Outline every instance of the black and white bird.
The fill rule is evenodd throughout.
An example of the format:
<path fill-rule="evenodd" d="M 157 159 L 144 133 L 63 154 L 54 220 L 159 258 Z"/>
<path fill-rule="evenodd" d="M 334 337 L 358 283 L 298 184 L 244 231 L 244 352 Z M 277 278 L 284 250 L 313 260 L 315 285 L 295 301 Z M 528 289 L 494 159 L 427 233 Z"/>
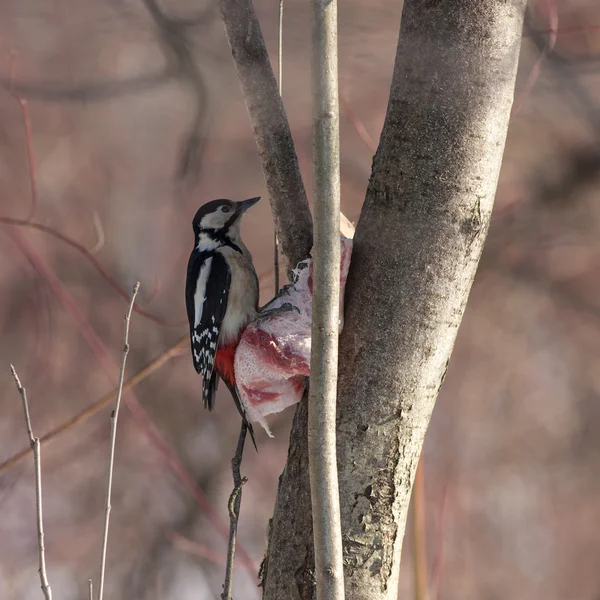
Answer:
<path fill-rule="evenodd" d="M 225 382 L 243 419 L 246 422 L 254 443 L 252 427 L 247 421 L 237 393 L 234 369 L 235 351 L 245 328 L 257 315 L 259 295 L 259 285 L 251 254 L 241 240 L 240 223 L 242 215 L 261 198 L 257 197 L 239 202 L 223 199 L 214 200 L 200 207 L 193 220 L 195 243 L 189 259 L 186 284 L 186 304 L 189 323 L 193 363 L 197 372 L 202 375 L 204 407 L 210 410 L 214 407 L 215 395 L 219 377 Z"/>

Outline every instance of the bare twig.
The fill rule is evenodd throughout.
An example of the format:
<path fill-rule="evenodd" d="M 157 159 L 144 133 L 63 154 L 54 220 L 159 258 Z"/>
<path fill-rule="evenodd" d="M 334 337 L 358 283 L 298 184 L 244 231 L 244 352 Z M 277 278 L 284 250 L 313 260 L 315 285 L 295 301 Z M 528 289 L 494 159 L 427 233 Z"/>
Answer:
<path fill-rule="evenodd" d="M 280 97 L 282 98 L 283 89 L 282 85 L 283 69 L 283 16 L 284 0 L 279 0 L 278 27 L 278 88 Z M 279 244 L 277 236 L 277 232 L 275 229 L 274 234 L 274 292 L 276 296 L 279 292 L 280 287 L 279 266 Z"/>
<path fill-rule="evenodd" d="M 9 79 L 9 94 L 19 102 L 21 108 L 24 127 L 25 127 L 25 135 L 28 159 L 28 163 L 30 176 L 31 198 L 31 206 L 27 221 L 30 221 L 35 215 L 37 211 L 38 203 L 37 182 L 31 123 L 27 101 L 14 87 L 16 75 L 16 54 L 12 51 L 10 54 Z"/>
<path fill-rule="evenodd" d="M 248 427 L 246 420 L 242 420 L 242 423 L 235 455 L 231 461 L 234 487 L 229 499 L 228 507 L 230 522 L 230 529 L 228 545 L 224 589 L 221 596 L 222 600 L 231 600 L 233 575 L 237 530 L 241 504 L 242 488 L 248 479 L 241 476 L 240 468 L 243 456 L 244 445 Z"/>
<path fill-rule="evenodd" d="M 338 358 L 340 275 L 340 183 L 337 30 L 337 0 L 311 0 L 312 17 L 313 160 L 314 184 L 315 193 L 314 220 L 313 279 L 314 283 L 308 426 L 309 467 L 315 553 L 316 588 L 318 600 L 344 600 L 344 581 L 336 445 L 336 407 Z"/>
<path fill-rule="evenodd" d="M 43 517 L 42 491 L 41 474 L 41 447 L 39 438 L 34 437 L 32 430 L 26 391 L 21 383 L 13 365 L 11 363 L 10 370 L 18 390 L 21 395 L 26 425 L 27 431 L 34 457 L 35 475 L 36 481 L 35 485 L 36 499 L 37 530 L 38 536 L 39 564 L 39 574 L 42 591 L 46 600 L 52 600 L 52 591 L 48 579 L 46 569 L 44 540 Z"/>
<path fill-rule="evenodd" d="M 117 425 L 123 387 L 125 370 L 127 357 L 129 350 L 129 327 L 131 314 L 140 285 L 138 281 L 134 286 L 128 310 L 125 317 L 124 336 L 124 341 L 122 359 L 116 398 L 115 407 L 111 415 L 111 429 L 109 453 L 109 463 L 107 481 L 107 487 L 105 509 L 104 530 L 101 557 L 101 562 L 99 584 L 98 600 L 103 600 L 107 547 L 109 524 L 110 519 L 112 486 Z"/>
<path fill-rule="evenodd" d="M 274 232 L 274 258 L 273 262 L 274 278 L 274 295 L 277 295 L 280 289 L 280 280 L 279 269 L 280 271 L 279 262 L 279 246 L 276 232 Z"/>
<path fill-rule="evenodd" d="M 312 221 L 288 122 L 257 17 L 251 0 L 219 0 L 218 4 L 237 71 L 261 160 L 272 209 L 278 239 L 288 272 L 309 255 L 312 244 Z"/>
<path fill-rule="evenodd" d="M 282 97 L 282 93 L 283 87 L 282 88 L 283 66 L 283 18 L 284 0 L 279 0 L 278 27 L 278 86 L 280 97 Z"/>
<path fill-rule="evenodd" d="M 93 600 L 93 583 L 92 579 L 89 579 L 88 582 L 88 598 L 89 600 Z"/>

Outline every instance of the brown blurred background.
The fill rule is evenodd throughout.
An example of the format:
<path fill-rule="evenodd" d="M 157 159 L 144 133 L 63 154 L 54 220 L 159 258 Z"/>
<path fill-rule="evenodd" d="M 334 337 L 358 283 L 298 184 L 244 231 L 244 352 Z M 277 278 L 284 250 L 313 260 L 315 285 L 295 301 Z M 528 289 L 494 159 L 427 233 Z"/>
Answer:
<path fill-rule="evenodd" d="M 28 445 L 20 401 L 7 367 L 13 361 L 28 391 L 35 434 L 49 432 L 112 390 L 116 380 L 126 303 L 110 283 L 129 291 L 137 278 L 141 281 L 140 303 L 156 320 L 133 314 L 127 372 L 130 377 L 186 335 L 183 295 L 187 257 L 192 245 L 191 219 L 199 204 L 216 197 L 240 199 L 262 194 L 265 199 L 245 217 L 244 234 L 261 278 L 263 301 L 273 296 L 272 225 L 261 170 L 223 30 L 213 2 L 171 0 L 161 5 L 176 27 L 141 0 L 5 0 L 0 5 L 0 216 L 26 220 L 33 210 L 26 131 L 21 106 L 7 91 L 10 81 L 28 102 L 37 189 L 34 220 L 77 242 L 104 268 L 105 278 L 82 253 L 47 233 L 0 223 L 0 463 Z M 516 91 L 518 112 L 512 118 L 491 230 L 447 378 L 435 410 L 424 451 L 427 563 L 432 599 L 600 600 L 600 270 L 600 9 L 594 0 L 538 0 L 530 2 Z M 223 390 L 214 414 L 203 412 L 198 378 L 186 345 L 133 389 L 126 402 L 139 402 L 151 420 L 145 422 L 124 407 L 119 426 L 106 596 L 112 599 L 210 599 L 220 597 L 226 544 L 211 515 L 182 484 L 173 464 L 146 433 L 154 426 L 191 475 L 220 519 L 227 521 L 226 500 L 231 488 L 230 461 L 240 424 L 232 403 Z M 111 408 L 106 407 L 43 446 L 43 474 L 48 574 L 57 600 L 83 599 L 91 576 L 97 583 Z M 365 193 L 373 153 L 362 127 L 376 140 L 383 124 L 402 5 L 394 0 L 350 0 L 340 3 L 340 67 L 343 210 L 355 222 Z M 0 600 L 39 599 L 32 458 L 28 457 L 0 473 Z M 292 409 L 271 419 L 274 440 L 257 430 L 260 453 L 247 452 L 242 469 L 249 479 L 244 491 L 239 543 L 257 568 L 262 557 L 279 474 L 284 466 Z M 285 0 L 283 95 L 306 182 L 310 191 L 310 112 L 308 3 Z M 277 54 L 277 0 L 255 2 L 273 61 Z M 404 548 L 400 598 L 413 596 L 413 547 L 410 527 Z M 260 596 L 239 554 L 233 596 L 251 600 Z"/>

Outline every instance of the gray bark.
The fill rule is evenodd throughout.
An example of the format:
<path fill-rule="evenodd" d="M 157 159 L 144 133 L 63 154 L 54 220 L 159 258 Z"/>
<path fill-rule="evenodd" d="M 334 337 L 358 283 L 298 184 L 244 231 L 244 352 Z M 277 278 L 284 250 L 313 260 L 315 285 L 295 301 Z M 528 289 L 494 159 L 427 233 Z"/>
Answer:
<path fill-rule="evenodd" d="M 350 600 L 396 599 L 400 554 L 413 479 L 434 402 L 442 383 L 487 232 L 505 142 L 517 68 L 525 0 L 406 0 L 387 114 L 364 205 L 356 230 L 352 263 L 347 285 L 345 327 L 340 340 L 340 364 L 338 386 L 338 462 L 344 551 L 346 599 Z M 306 408 L 301 404 L 294 419 L 287 465 L 281 479 L 271 531 L 264 582 L 266 600 L 315 599 L 310 502 L 306 471 Z"/>
<path fill-rule="evenodd" d="M 308 444 L 311 498 L 313 521 L 317 594 L 318 600 L 344 600 L 343 561 L 336 447 L 336 410 L 338 359 L 340 276 L 340 169 L 337 29 L 337 0 L 311 0 L 312 50 L 313 171 L 314 175 L 314 229 L 312 323 L 310 369 Z"/>
<path fill-rule="evenodd" d="M 260 27 L 251 0 L 219 0 L 218 4 L 252 126 L 269 194 L 277 238 L 283 254 L 288 272 L 308 256 L 312 245 L 312 220 L 295 150 L 286 115 Z"/>

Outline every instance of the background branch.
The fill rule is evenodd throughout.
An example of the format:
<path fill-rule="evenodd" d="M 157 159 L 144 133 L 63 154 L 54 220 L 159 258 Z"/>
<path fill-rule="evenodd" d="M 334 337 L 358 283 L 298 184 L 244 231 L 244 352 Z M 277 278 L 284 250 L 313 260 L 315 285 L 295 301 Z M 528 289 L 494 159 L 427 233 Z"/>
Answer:
<path fill-rule="evenodd" d="M 12 84 L 10 77 L 0 77 L 0 87 L 7 89 L 12 89 L 19 94 L 25 96 L 31 101 L 35 100 L 51 102 L 100 102 L 132 94 L 140 93 L 165 84 L 178 77 L 179 70 L 175 67 L 147 74 L 140 75 L 125 79 L 117 79 L 100 82 L 86 82 L 74 84 L 65 84 L 52 81 L 38 81 L 30 83 L 22 82 Z"/>
<path fill-rule="evenodd" d="M 164 45 L 171 54 L 179 75 L 192 89 L 196 105 L 195 115 L 189 128 L 180 153 L 179 163 L 177 169 L 177 178 L 182 180 L 187 179 L 192 182 L 196 181 L 199 174 L 204 146 L 203 125 L 205 121 L 208 94 L 201 72 L 193 56 L 192 45 L 188 31 L 190 25 L 189 21 L 169 17 L 161 10 L 155 0 L 142 0 L 159 32 Z M 196 24 L 211 17 L 213 10 L 209 9 L 192 21 Z"/>

